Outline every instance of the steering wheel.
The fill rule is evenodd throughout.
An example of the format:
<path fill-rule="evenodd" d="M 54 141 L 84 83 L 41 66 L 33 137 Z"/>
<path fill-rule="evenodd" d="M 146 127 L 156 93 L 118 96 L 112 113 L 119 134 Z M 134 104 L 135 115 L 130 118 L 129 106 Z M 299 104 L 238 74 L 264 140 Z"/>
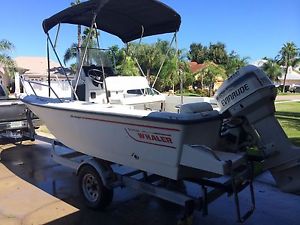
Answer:
<path fill-rule="evenodd" d="M 93 82 L 97 83 L 102 85 L 103 83 L 104 74 L 103 71 L 102 71 L 98 69 L 90 69 L 88 72 L 88 77 L 90 77 Z"/>

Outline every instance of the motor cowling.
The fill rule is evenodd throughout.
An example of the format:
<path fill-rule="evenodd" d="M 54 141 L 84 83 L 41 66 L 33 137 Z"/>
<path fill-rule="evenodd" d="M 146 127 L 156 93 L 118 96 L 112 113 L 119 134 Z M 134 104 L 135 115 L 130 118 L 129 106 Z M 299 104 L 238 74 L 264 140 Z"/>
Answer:
<path fill-rule="evenodd" d="M 276 96 L 276 90 L 274 85 L 270 79 L 266 75 L 263 71 L 256 67 L 251 65 L 242 68 L 225 80 L 223 84 L 217 91 L 215 95 L 215 100 L 216 98 L 221 113 L 228 113 L 233 116 L 237 116 L 247 114 L 246 110 L 255 104 L 257 106 L 258 101 L 263 99 L 263 105 L 267 101 L 271 103 L 269 106 L 274 109 L 272 106 Z"/>

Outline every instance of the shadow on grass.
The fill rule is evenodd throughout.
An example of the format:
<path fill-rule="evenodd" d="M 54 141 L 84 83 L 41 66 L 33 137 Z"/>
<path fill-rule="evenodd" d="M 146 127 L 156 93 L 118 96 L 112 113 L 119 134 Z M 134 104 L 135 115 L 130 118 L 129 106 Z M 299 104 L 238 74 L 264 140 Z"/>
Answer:
<path fill-rule="evenodd" d="M 283 127 L 283 128 L 288 135 L 289 136 L 293 136 L 291 137 L 295 138 L 295 136 L 300 138 L 300 133 L 298 135 L 298 133 L 300 130 L 300 112 L 291 112 L 277 111 L 275 114 L 277 119 L 278 119 Z M 296 131 L 297 133 L 295 133 Z"/>
<path fill-rule="evenodd" d="M 278 111 L 275 113 L 276 117 L 281 117 L 279 116 L 284 117 L 297 117 L 300 121 L 300 113 L 298 112 L 290 112 Z"/>
<path fill-rule="evenodd" d="M 290 111 L 291 110 L 293 109 L 285 109 L 289 111 L 278 111 L 275 113 L 276 117 L 279 121 L 284 130 L 288 136 L 290 141 L 294 144 L 298 146 L 300 146 L 300 112 L 296 112 Z"/>
<path fill-rule="evenodd" d="M 282 116 L 276 116 L 276 117 L 284 126 L 283 128 L 288 130 L 293 129 L 294 129 L 298 131 L 300 131 L 300 117 L 298 118 L 294 118 Z M 300 138 L 300 134 L 299 132 L 299 136 Z"/>
<path fill-rule="evenodd" d="M 289 138 L 290 141 L 295 145 L 299 147 L 300 147 L 300 137 L 296 137 L 298 138 Z"/>

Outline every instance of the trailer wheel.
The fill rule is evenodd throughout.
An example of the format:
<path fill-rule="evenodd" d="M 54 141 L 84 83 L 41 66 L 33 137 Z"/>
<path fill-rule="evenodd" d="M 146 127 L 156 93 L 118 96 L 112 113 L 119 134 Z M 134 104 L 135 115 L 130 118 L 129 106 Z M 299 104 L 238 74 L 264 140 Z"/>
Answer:
<path fill-rule="evenodd" d="M 98 173 L 93 167 L 88 165 L 89 166 L 84 166 L 79 172 L 79 189 L 85 203 L 89 208 L 102 210 L 103 209 L 111 203 L 113 196 L 113 189 L 110 189 L 104 186 L 101 178 Z"/>

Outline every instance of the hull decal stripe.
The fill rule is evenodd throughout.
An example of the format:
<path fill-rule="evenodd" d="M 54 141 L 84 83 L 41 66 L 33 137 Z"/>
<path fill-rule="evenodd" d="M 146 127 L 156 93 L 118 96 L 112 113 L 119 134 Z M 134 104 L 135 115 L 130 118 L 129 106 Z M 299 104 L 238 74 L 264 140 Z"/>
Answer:
<path fill-rule="evenodd" d="M 126 125 L 142 127 L 158 129 L 162 130 L 175 131 L 179 132 L 180 130 L 181 129 L 171 128 L 166 128 L 153 126 L 138 124 L 129 123 L 116 121 L 100 119 L 96 118 L 87 117 L 83 117 L 79 116 L 71 115 L 72 118 L 82 119 L 98 121 L 112 123 Z"/>

